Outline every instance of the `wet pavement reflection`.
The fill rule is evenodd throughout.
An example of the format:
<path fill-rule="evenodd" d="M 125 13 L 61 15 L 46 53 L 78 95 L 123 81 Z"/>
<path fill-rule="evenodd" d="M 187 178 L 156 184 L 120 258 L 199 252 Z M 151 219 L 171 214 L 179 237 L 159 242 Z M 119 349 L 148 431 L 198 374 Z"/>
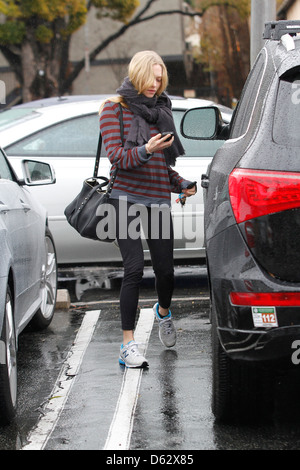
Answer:
<path fill-rule="evenodd" d="M 176 347 L 165 351 L 158 339 L 158 325 L 154 324 L 147 351 L 150 368 L 143 372 L 135 412 L 130 444 L 130 450 L 185 451 L 212 450 L 248 450 L 252 449 L 283 450 L 300 449 L 300 409 L 297 402 L 300 392 L 299 366 L 287 371 L 279 370 L 274 381 L 275 399 L 273 421 L 269 423 L 257 423 L 251 426 L 241 425 L 232 426 L 216 424 L 211 411 L 211 354 L 208 287 L 204 269 L 180 267 L 177 275 L 173 307 L 178 339 Z M 118 399 L 124 371 L 120 368 L 117 360 L 121 337 L 118 301 L 118 293 L 121 277 L 120 271 L 111 276 L 109 285 L 96 286 L 92 282 L 106 277 L 93 271 L 89 288 L 82 290 L 78 299 L 77 281 L 82 285 L 86 284 L 82 279 L 88 279 L 87 275 L 71 282 L 72 305 L 69 311 L 57 311 L 54 320 L 49 329 L 41 333 L 26 331 L 20 336 L 18 373 L 19 385 L 19 405 L 16 419 L 10 426 L 0 429 L 0 450 L 21 449 L 24 445 L 29 433 L 43 413 L 43 404 L 47 401 L 86 312 L 97 309 L 101 310 L 100 318 L 65 407 L 47 445 L 46 450 L 72 450 L 103 449 Z M 141 290 L 140 308 L 151 308 L 155 300 L 153 278 L 150 270 L 146 274 Z M 60 284 L 65 288 L 66 280 Z"/>

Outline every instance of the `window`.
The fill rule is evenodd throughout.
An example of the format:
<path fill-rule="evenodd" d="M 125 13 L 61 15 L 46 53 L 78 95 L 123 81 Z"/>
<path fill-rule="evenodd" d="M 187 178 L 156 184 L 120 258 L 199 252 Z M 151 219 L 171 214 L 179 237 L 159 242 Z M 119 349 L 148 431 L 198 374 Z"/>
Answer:
<path fill-rule="evenodd" d="M 94 157 L 96 154 L 99 135 L 99 114 L 92 114 L 68 120 L 42 130 L 12 145 L 6 149 L 6 153 L 11 156 L 34 157 L 63 157 L 67 156 L 74 157 L 83 157 L 81 156 Z M 203 141 L 198 141 L 184 138 L 180 132 L 180 123 L 185 110 L 173 110 L 175 126 L 186 153 L 185 156 L 190 157 L 212 157 L 220 146 L 225 142 L 221 140 Z M 105 155 L 105 150 L 103 145 L 101 155 Z"/>
<path fill-rule="evenodd" d="M 36 156 L 40 157 L 55 156 L 95 156 L 96 154 L 99 135 L 99 115 L 95 113 L 91 115 L 82 116 L 78 118 L 74 118 L 47 128 L 32 135 L 10 146 L 6 151 L 8 155 L 24 156 L 32 157 Z"/>
<path fill-rule="evenodd" d="M 289 147 L 300 147 L 300 135 L 299 131 L 300 125 L 300 71 L 297 71 L 284 77 L 280 80 L 274 117 L 273 132 L 273 138 L 276 143 Z"/>
<path fill-rule="evenodd" d="M 0 114 L 0 128 L 3 127 L 8 127 L 15 124 L 17 120 L 22 120 L 31 119 L 39 116 L 35 109 L 27 108 L 18 108 L 17 106 L 14 108 L 9 109 L 1 111 Z"/>
<path fill-rule="evenodd" d="M 7 179 L 13 181 L 15 181 L 15 179 L 7 161 L 2 151 L 0 149 L 0 178 L 3 179 Z"/>
<path fill-rule="evenodd" d="M 230 138 L 237 138 L 245 134 L 247 131 L 251 120 L 254 107 L 259 90 L 262 79 L 265 61 L 264 57 L 264 53 L 261 53 L 258 58 L 248 78 L 245 86 L 243 92 L 234 120 L 232 128 L 232 132 Z"/>

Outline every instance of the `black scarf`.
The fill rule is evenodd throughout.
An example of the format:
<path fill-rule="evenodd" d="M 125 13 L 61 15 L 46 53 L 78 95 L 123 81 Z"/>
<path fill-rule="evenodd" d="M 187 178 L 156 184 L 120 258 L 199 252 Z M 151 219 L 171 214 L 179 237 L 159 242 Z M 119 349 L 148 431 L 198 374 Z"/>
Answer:
<path fill-rule="evenodd" d="M 150 138 L 150 124 L 156 125 L 160 133 L 170 131 L 174 132 L 174 141 L 171 147 L 164 149 L 164 153 L 167 165 L 175 165 L 177 157 L 186 154 L 178 136 L 175 127 L 171 107 L 171 100 L 164 91 L 159 97 L 147 98 L 144 94 L 139 94 L 127 76 L 117 93 L 124 98 L 130 110 L 134 115 L 127 139 L 124 148 L 127 149 L 146 144 Z"/>

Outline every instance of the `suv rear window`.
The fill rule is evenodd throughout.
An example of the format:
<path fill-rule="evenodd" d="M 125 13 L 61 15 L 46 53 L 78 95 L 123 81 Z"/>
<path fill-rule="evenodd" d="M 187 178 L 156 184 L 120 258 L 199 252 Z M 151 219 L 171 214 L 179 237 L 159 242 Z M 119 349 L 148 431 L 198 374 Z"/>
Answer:
<path fill-rule="evenodd" d="M 275 110 L 273 130 L 273 139 L 278 144 L 290 147 L 300 147 L 300 131 L 299 133 L 300 125 L 300 70 L 292 74 L 286 75 L 280 80 L 276 106 Z"/>

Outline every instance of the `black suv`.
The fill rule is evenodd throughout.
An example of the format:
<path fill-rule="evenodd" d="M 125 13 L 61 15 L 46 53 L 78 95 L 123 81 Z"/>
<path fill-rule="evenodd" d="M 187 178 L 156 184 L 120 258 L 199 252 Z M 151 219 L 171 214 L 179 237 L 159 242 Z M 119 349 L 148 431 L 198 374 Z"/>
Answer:
<path fill-rule="evenodd" d="M 287 363 L 292 363 L 300 346 L 300 294 L 300 38 L 296 36 L 300 31 L 300 22 L 279 21 L 266 24 L 264 36 L 266 41 L 245 84 L 241 99 L 229 128 L 222 125 L 219 111 L 215 108 L 210 108 L 187 111 L 181 124 L 182 134 L 190 138 L 215 139 L 228 133 L 227 140 L 214 156 L 206 175 L 202 176 L 205 198 L 205 229 L 207 264 L 210 286 L 213 358 L 213 412 L 218 420 L 231 421 L 237 418 L 254 417 L 256 411 L 271 409 L 271 395 L 263 387 L 273 362 L 287 358 Z"/>

